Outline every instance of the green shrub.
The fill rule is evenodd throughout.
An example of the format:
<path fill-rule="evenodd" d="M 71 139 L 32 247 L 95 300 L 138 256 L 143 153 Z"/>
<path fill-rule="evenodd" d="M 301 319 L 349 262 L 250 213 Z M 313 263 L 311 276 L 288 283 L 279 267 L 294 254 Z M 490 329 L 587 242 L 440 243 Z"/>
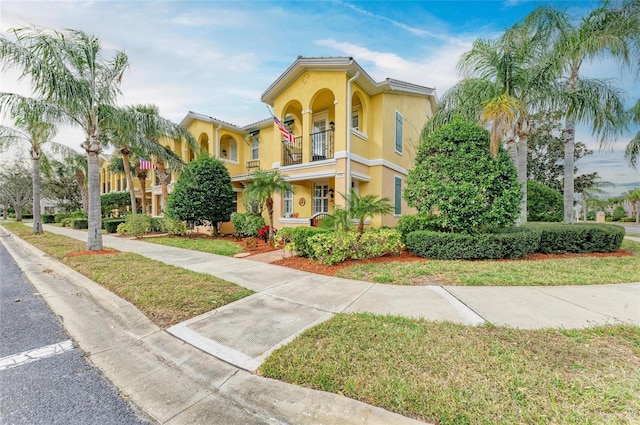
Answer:
<path fill-rule="evenodd" d="M 81 211 L 79 210 L 74 212 L 66 213 L 59 213 L 55 214 L 54 219 L 55 223 L 62 223 L 63 220 L 69 218 L 84 218 L 88 217 Z M 64 224 L 63 227 L 65 227 Z"/>
<path fill-rule="evenodd" d="M 540 242 L 541 235 L 539 231 L 529 228 L 510 228 L 492 233 L 482 233 L 468 234 L 427 231 L 418 231 L 408 234 L 406 238 L 406 245 L 408 250 L 421 257 L 448 260 L 458 260 L 510 259 L 521 258 L 536 251 Z"/>
<path fill-rule="evenodd" d="M 424 215 L 419 214 L 415 215 L 404 215 L 400 217 L 396 226 L 401 235 L 403 243 L 406 243 L 406 235 L 415 231 L 425 230 L 438 231 L 442 230 L 438 222 L 438 218 L 433 215 Z"/>
<path fill-rule="evenodd" d="M 622 222 L 628 222 L 626 223 L 634 222 L 636 221 L 634 217 L 626 217 L 620 220 Z"/>
<path fill-rule="evenodd" d="M 44 223 L 54 223 L 55 221 L 55 215 L 53 214 L 42 214 L 41 216 L 43 224 Z"/>
<path fill-rule="evenodd" d="M 256 237 L 260 229 L 265 226 L 265 222 L 263 217 L 254 214 L 246 213 L 235 213 L 231 215 L 231 220 L 234 226 L 235 232 L 238 235 L 244 237 Z"/>
<path fill-rule="evenodd" d="M 543 222 L 561 222 L 563 219 L 563 198 L 561 193 L 545 185 L 531 179 L 527 184 L 527 217 L 528 221 Z"/>
<path fill-rule="evenodd" d="M 330 265 L 339 263 L 349 259 L 362 259 L 378 257 L 388 254 L 397 254 L 401 253 L 403 246 L 400 232 L 395 229 L 370 229 L 361 234 L 353 231 L 341 232 L 329 232 L 316 234 L 308 239 L 308 245 L 311 253 L 311 257 L 324 264 Z"/>
<path fill-rule="evenodd" d="M 183 236 L 187 235 L 188 231 L 188 227 L 185 221 L 178 220 L 167 217 L 163 218 L 163 231 L 169 235 L 174 236 Z"/>
<path fill-rule="evenodd" d="M 121 223 L 125 223 L 126 219 L 127 218 L 115 218 L 111 219 L 107 219 L 103 220 L 103 226 L 105 230 L 109 233 L 116 233 L 118 227 Z"/>
<path fill-rule="evenodd" d="M 614 209 L 611 219 L 613 221 L 619 221 L 623 219 L 627 216 L 626 212 L 622 206 L 619 206 Z"/>
<path fill-rule="evenodd" d="M 139 238 L 145 234 L 151 231 L 151 217 L 146 214 L 131 214 L 126 217 L 126 221 L 122 223 L 117 226 L 117 230 L 118 234 L 134 236 L 134 237 Z"/>
<path fill-rule="evenodd" d="M 322 233 L 326 233 L 330 230 L 314 227 L 295 227 L 292 232 L 290 244 L 288 248 L 295 252 L 300 257 L 312 257 L 313 253 L 309 245 L 308 240 L 313 236 Z"/>
<path fill-rule="evenodd" d="M 545 253 L 578 253 L 601 252 L 612 252 L 618 250 L 622 243 L 625 232 L 624 228 L 616 225 L 596 224 L 528 224 L 524 227 L 538 229 L 541 233 L 541 238 L 538 252 Z"/>
<path fill-rule="evenodd" d="M 75 229 L 88 229 L 88 219 L 84 218 L 72 218 L 71 221 L 71 227 Z"/>

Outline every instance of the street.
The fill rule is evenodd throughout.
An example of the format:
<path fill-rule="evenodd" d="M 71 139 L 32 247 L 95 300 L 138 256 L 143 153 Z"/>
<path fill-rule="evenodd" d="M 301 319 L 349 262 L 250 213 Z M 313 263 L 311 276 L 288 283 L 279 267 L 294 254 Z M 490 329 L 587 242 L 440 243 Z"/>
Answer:
<path fill-rule="evenodd" d="M 0 242 L 0 424 L 44 424 L 150 424 L 150 420 L 138 415 L 132 406 L 120 397 L 116 388 L 101 375 L 100 371 L 88 363 L 83 353 L 73 342 L 64 330 L 59 319 L 51 311 L 24 276 L 2 244 Z"/>

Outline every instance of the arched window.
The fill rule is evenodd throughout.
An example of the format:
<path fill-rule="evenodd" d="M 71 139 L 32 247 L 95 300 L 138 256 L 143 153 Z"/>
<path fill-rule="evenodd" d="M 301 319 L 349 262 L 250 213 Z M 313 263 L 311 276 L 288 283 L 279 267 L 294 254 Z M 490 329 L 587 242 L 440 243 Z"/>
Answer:
<path fill-rule="evenodd" d="M 237 147 L 235 140 L 231 139 L 230 138 L 228 142 L 229 144 L 229 159 L 232 161 L 236 161 L 238 160 Z"/>

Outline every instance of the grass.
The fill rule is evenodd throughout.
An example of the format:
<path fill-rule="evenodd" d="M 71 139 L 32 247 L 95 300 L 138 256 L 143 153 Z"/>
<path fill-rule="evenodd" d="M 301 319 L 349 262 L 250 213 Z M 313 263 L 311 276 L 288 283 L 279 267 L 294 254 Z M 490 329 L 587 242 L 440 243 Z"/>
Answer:
<path fill-rule="evenodd" d="M 187 249 L 225 256 L 232 256 L 243 251 L 241 246 L 232 242 L 217 239 L 201 238 L 175 237 L 154 237 L 152 238 L 145 238 L 144 241 L 158 244 Z"/>
<path fill-rule="evenodd" d="M 640 413 L 640 327 L 618 325 L 579 330 L 523 330 L 492 326 L 476 327 L 368 314 L 341 314 L 305 332 L 288 345 L 275 351 L 261 367 L 260 374 L 295 384 L 340 394 L 411 417 L 440 424 L 547 424 L 603 423 L 620 424 L 637 423 Z"/>
<path fill-rule="evenodd" d="M 476 286 L 481 285 L 490 286 L 523 286 L 538 285 L 543 286 L 566 285 L 585 285 L 630 282 L 640 281 L 640 243 L 624 240 L 621 248 L 633 252 L 634 256 L 618 257 L 606 257 L 602 258 L 593 256 L 555 259 L 540 261 L 433 261 L 357 264 L 338 271 L 337 275 L 344 278 L 400 285 L 408 285 L 429 283 L 447 285 Z"/>
<path fill-rule="evenodd" d="M 46 232 L 42 235 L 33 235 L 31 229 L 20 223 L 3 223 L 6 228 L 21 238 L 93 280 L 122 298 L 132 303 L 159 327 L 167 327 L 237 300 L 249 295 L 253 292 L 221 279 L 205 274 L 194 272 L 146 258 L 136 254 L 119 252 L 110 254 L 70 256 L 70 254 L 86 250 L 86 243 L 67 237 Z"/>

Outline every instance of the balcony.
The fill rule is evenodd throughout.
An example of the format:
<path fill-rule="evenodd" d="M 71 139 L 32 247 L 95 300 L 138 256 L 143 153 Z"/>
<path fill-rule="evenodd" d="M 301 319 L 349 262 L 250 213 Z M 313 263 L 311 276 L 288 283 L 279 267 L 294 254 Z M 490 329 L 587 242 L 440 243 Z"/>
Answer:
<path fill-rule="evenodd" d="M 289 143 L 285 141 L 282 141 L 283 147 L 283 151 L 282 165 L 285 166 L 297 164 L 302 164 L 302 136 L 296 137 L 294 143 Z"/>
<path fill-rule="evenodd" d="M 248 171 L 252 169 L 259 169 L 260 167 L 260 161 L 258 160 L 253 160 L 251 161 L 247 161 L 246 163 L 246 167 L 247 171 Z"/>
<path fill-rule="evenodd" d="M 311 162 L 324 160 L 334 158 L 334 130 L 327 130 L 310 134 L 311 150 Z M 293 165 L 302 163 L 303 155 L 303 137 L 296 137 L 293 144 L 283 141 L 283 150 L 282 165 L 285 166 Z"/>

